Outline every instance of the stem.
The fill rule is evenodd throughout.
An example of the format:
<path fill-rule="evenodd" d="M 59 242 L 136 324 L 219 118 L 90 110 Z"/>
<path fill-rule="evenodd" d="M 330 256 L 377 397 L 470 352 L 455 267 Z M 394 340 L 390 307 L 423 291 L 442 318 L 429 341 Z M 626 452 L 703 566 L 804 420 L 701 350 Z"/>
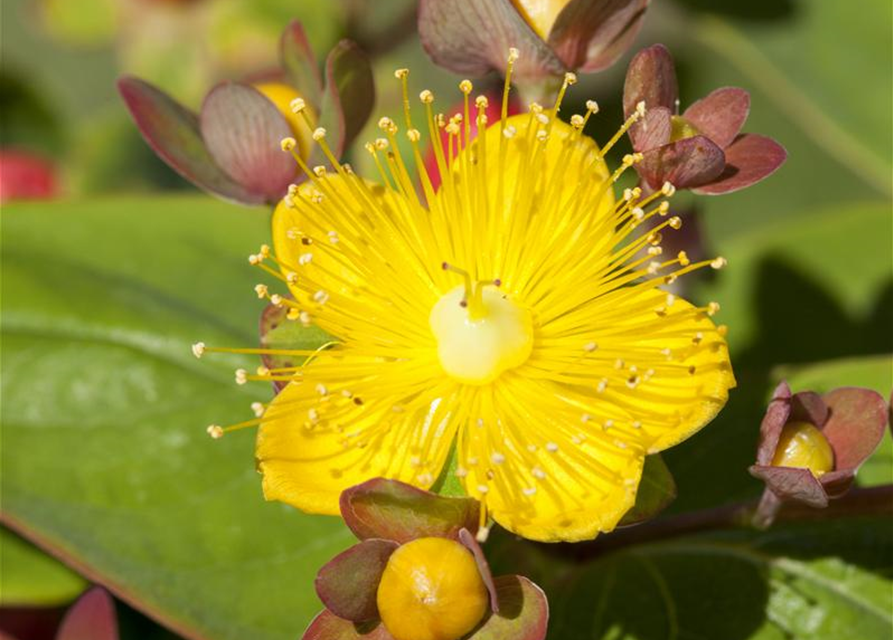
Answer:
<path fill-rule="evenodd" d="M 606 534 L 591 542 L 574 544 L 566 547 L 574 557 L 589 558 L 628 546 L 663 540 L 688 534 L 725 529 L 749 528 L 761 501 L 752 500 L 679 515 Z M 852 490 L 844 497 L 831 503 L 827 508 L 818 509 L 795 503 L 785 503 L 781 505 L 775 518 L 776 522 L 801 522 L 829 520 L 834 518 L 873 515 L 893 515 L 893 484 Z"/>

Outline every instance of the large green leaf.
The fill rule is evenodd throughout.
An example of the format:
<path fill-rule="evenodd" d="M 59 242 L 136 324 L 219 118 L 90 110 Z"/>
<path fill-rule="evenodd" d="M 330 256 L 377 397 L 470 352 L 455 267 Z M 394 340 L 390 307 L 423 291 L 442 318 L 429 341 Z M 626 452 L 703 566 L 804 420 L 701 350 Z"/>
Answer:
<path fill-rule="evenodd" d="M 761 533 L 743 531 L 685 537 L 625 549 L 578 566 L 566 576 L 563 585 L 549 594 L 553 609 L 551 628 L 552 637 L 570 640 L 675 640 L 698 638 L 730 640 L 885 640 L 893 633 L 890 599 L 892 584 L 889 574 L 893 553 L 889 519 L 857 519 L 774 529 Z"/>
<path fill-rule="evenodd" d="M 55 203 L 4 207 L 2 247 L 3 296 L 2 325 L 3 520 L 169 626 L 192 638 L 277 640 L 296 637 L 320 606 L 311 587 L 317 569 L 353 539 L 336 518 L 308 517 L 282 505 L 264 503 L 253 464 L 253 439 L 249 432 L 233 433 L 217 443 L 204 435 L 205 424 L 236 422 L 250 417 L 249 403 L 270 396 L 270 386 L 236 387 L 231 368 L 258 364 L 254 359 L 207 356 L 199 362 L 190 353 L 190 343 L 254 346 L 260 304 L 250 289 L 259 277 L 244 258 L 268 237 L 268 213 L 216 203 L 205 197 L 158 200 L 121 199 L 70 205 Z"/>

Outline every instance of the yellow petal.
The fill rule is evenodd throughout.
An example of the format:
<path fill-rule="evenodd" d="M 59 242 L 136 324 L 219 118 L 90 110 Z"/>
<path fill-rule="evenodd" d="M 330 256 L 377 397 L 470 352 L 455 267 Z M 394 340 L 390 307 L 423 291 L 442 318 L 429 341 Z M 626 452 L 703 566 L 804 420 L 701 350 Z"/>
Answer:
<path fill-rule="evenodd" d="M 537 386 L 515 372 L 503 375 L 499 384 L 480 391 L 480 412 L 489 417 L 480 429 L 472 423 L 460 437 L 460 469 L 465 473 L 464 486 L 469 494 L 484 502 L 491 516 L 503 527 L 525 538 L 547 542 L 586 540 L 613 529 L 624 513 L 632 507 L 644 459 L 641 447 L 627 445 L 613 434 L 589 432 L 577 417 L 573 423 L 566 416 L 568 407 L 550 385 Z"/>
<path fill-rule="evenodd" d="M 329 175 L 304 184 L 277 206 L 272 220 L 273 246 L 282 271 L 289 280 L 289 291 L 313 322 L 341 340 L 394 356 L 411 354 L 421 347 L 433 347 L 435 342 L 428 326 L 428 314 L 439 296 L 428 272 L 441 272 L 436 251 L 428 264 L 420 261 L 408 237 L 392 233 L 379 217 L 370 215 L 367 203 L 375 204 L 375 212 L 382 216 L 393 213 L 394 201 L 387 198 L 383 188 L 369 184 L 353 176 Z"/>
<path fill-rule="evenodd" d="M 707 424 L 725 404 L 729 389 L 735 385 L 725 342 L 705 312 L 680 299 L 665 309 L 668 294 L 663 291 L 622 288 L 597 301 L 598 310 L 578 311 L 585 334 L 563 333 L 548 325 L 539 331 L 532 356 L 526 364 L 506 374 L 472 404 L 472 413 L 486 417 L 480 430 L 470 426 L 460 444 L 460 463 L 468 473 L 464 483 L 469 494 L 484 501 L 496 521 L 519 536 L 544 541 L 575 541 L 593 538 L 600 532 L 611 531 L 634 502 L 645 456 L 679 443 Z"/>
<path fill-rule="evenodd" d="M 454 385 L 433 379 L 431 360 L 421 357 L 414 362 L 387 362 L 382 359 L 354 355 L 337 348 L 324 352 L 305 367 L 302 380 L 290 383 L 275 399 L 266 412 L 258 434 L 256 455 L 263 478 L 264 495 L 269 500 L 279 500 L 311 513 L 338 514 L 339 495 L 345 489 L 374 477 L 394 478 L 422 488 L 430 488 L 443 466 L 456 430 Z"/>
<path fill-rule="evenodd" d="M 464 239 L 443 258 L 471 272 L 476 279 L 501 278 L 503 291 L 515 296 L 523 294 L 541 280 L 534 275 L 552 267 L 566 270 L 568 254 L 576 265 L 584 256 L 590 265 L 601 266 L 600 255 L 616 244 L 614 197 L 607 168 L 594 141 L 552 115 L 550 109 L 537 114 L 520 114 L 489 126 L 485 135 L 459 153 L 450 164 L 453 180 L 445 180 L 432 203 L 430 214 L 446 235 Z M 471 176 L 466 180 L 485 186 L 489 206 L 467 205 L 463 175 Z M 443 294 L 457 283 L 447 273 Z M 580 254 L 580 247 L 586 247 L 586 253 Z"/>

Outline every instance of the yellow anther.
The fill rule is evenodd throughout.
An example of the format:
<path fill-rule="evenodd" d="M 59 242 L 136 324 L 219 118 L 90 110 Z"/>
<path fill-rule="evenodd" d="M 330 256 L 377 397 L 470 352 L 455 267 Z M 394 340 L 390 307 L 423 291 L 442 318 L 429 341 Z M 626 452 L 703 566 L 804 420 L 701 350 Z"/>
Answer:
<path fill-rule="evenodd" d="M 661 190 L 664 196 L 668 197 L 672 197 L 676 193 L 676 189 L 674 185 L 667 181 L 662 186 Z"/>
<path fill-rule="evenodd" d="M 407 78 L 409 74 L 409 69 L 405 68 L 401 68 L 396 70 L 395 70 L 394 74 L 395 78 L 401 80 Z"/>
<path fill-rule="evenodd" d="M 714 301 L 710 301 L 707 306 L 707 311 L 708 315 L 713 316 L 720 311 L 720 305 Z"/>
<path fill-rule="evenodd" d="M 680 251 L 677 256 L 677 258 L 681 266 L 688 266 L 690 263 L 690 259 L 685 251 Z"/>
<path fill-rule="evenodd" d="M 384 131 L 388 133 L 394 133 L 397 131 L 397 127 L 393 120 L 387 117 L 381 117 L 378 123 L 379 128 Z"/>
<path fill-rule="evenodd" d="M 466 95 L 469 95 L 473 89 L 473 85 L 471 81 L 467 79 L 460 81 L 459 85 L 460 91 Z"/>
<path fill-rule="evenodd" d="M 283 151 L 288 152 L 292 151 L 296 146 L 297 143 L 295 139 L 291 137 L 286 137 L 281 140 L 280 144 Z"/>
<path fill-rule="evenodd" d="M 322 127 L 318 127 L 312 132 L 312 137 L 314 141 L 319 141 L 326 137 L 326 129 Z"/>
<path fill-rule="evenodd" d="M 600 108 L 597 102 L 593 100 L 588 100 L 586 103 L 586 108 L 591 114 L 595 114 L 599 112 Z"/>
<path fill-rule="evenodd" d="M 644 101 L 641 101 L 636 104 L 635 111 L 635 115 L 639 118 L 644 117 L 646 112 L 646 106 Z"/>
<path fill-rule="evenodd" d="M 224 431 L 222 427 L 218 425 L 209 425 L 206 430 L 209 436 L 214 439 L 218 439 L 224 436 Z"/>
<path fill-rule="evenodd" d="M 265 299 L 268 295 L 268 289 L 267 285 L 263 284 L 258 284 L 253 288 L 259 299 Z"/>
<path fill-rule="evenodd" d="M 577 129 L 582 129 L 585 123 L 584 117 L 578 114 L 576 114 L 571 117 L 570 122 L 573 127 Z"/>
<path fill-rule="evenodd" d="M 508 63 L 512 63 L 516 62 L 519 58 L 520 54 L 518 49 L 510 46 L 509 50 Z"/>
<path fill-rule="evenodd" d="M 682 220 L 679 216 L 675 216 L 670 218 L 668 222 L 670 227 L 677 230 L 682 227 Z"/>
<path fill-rule="evenodd" d="M 389 148 L 389 141 L 384 138 L 377 138 L 374 143 L 376 150 L 383 151 Z"/>
<path fill-rule="evenodd" d="M 572 85 L 576 84 L 577 80 L 577 75 L 571 72 L 566 72 L 564 78 L 564 82 L 568 85 Z"/>
<path fill-rule="evenodd" d="M 727 265 L 728 261 L 724 257 L 720 256 L 713 260 L 710 264 L 711 268 L 717 270 L 721 269 Z"/>
<path fill-rule="evenodd" d="M 420 92 L 419 97 L 420 101 L 425 104 L 429 104 L 433 103 L 434 99 L 434 95 L 432 91 L 426 89 Z"/>
<path fill-rule="evenodd" d="M 193 344 L 191 348 L 193 355 L 197 358 L 201 358 L 204 353 L 206 346 L 204 342 L 198 342 Z"/>
<path fill-rule="evenodd" d="M 321 178 L 325 176 L 327 172 L 326 166 L 321 165 L 317 165 L 312 170 L 316 177 Z"/>
<path fill-rule="evenodd" d="M 485 109 L 489 107 L 489 102 L 488 98 L 484 95 L 480 95 L 476 97 L 475 102 L 476 107 L 481 109 Z"/>
<path fill-rule="evenodd" d="M 416 129 L 409 129 L 406 134 L 408 139 L 412 142 L 417 142 L 420 140 L 421 136 L 420 132 Z"/>
<path fill-rule="evenodd" d="M 300 114 L 306 107 L 306 103 L 304 99 L 300 98 L 294 98 L 290 103 L 290 108 L 292 112 L 296 114 Z"/>

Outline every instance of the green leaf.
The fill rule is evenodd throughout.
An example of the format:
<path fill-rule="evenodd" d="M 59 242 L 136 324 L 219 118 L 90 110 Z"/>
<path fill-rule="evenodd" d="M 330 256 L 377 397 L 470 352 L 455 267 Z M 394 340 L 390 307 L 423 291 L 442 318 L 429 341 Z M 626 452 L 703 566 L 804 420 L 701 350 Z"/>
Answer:
<path fill-rule="evenodd" d="M 253 459 L 254 440 L 249 432 L 236 432 L 217 442 L 204 435 L 205 424 L 238 422 L 251 416 L 249 403 L 270 398 L 269 386 L 239 387 L 233 383 L 232 368 L 257 366 L 257 358 L 208 354 L 199 362 L 190 354 L 190 344 L 198 340 L 221 346 L 255 346 L 260 304 L 251 291 L 260 274 L 245 258 L 268 238 L 268 214 L 199 198 L 119 199 L 76 204 L 50 203 L 4 207 L 2 247 L 3 295 L 3 371 L 2 385 L 3 461 L 3 519 L 182 635 L 194 638 L 280 640 L 296 638 L 320 607 L 311 587 L 318 568 L 353 541 L 338 519 L 306 516 L 284 505 L 264 503 Z"/>
<path fill-rule="evenodd" d="M 259 329 L 261 347 L 278 350 L 306 350 L 319 348 L 333 339 L 321 329 L 313 325 L 306 327 L 300 322 L 287 319 L 288 309 L 284 307 L 278 307 L 272 304 L 268 304 L 261 314 Z M 278 368 L 288 368 L 300 365 L 305 361 L 306 357 L 297 357 L 287 354 L 270 355 L 266 354 L 262 358 L 265 366 L 271 369 Z M 288 384 L 288 380 L 278 380 L 273 382 L 277 390 L 281 390 Z"/>
<path fill-rule="evenodd" d="M 628 548 L 576 566 L 563 579 L 560 586 L 548 590 L 552 611 L 549 636 L 566 640 L 642 640 L 704 638 L 731 640 L 839 640 L 843 638 L 882 640 L 889 638 L 893 625 L 888 598 L 893 584 L 888 573 L 893 550 L 890 518 L 837 520 L 826 523 L 774 528 L 766 532 L 738 531 L 672 538 L 657 543 Z"/>
<path fill-rule="evenodd" d="M 887 203 L 853 203 L 812 211 L 808 224 L 795 218 L 788 218 L 730 237 L 714 239 L 715 250 L 727 258 L 730 264 L 704 293 L 722 304 L 719 320 L 730 325 L 730 345 L 738 352 L 757 346 L 763 349 L 761 361 L 767 363 L 809 361 L 855 353 L 878 353 L 888 342 L 888 337 L 872 324 L 872 313 L 885 311 L 881 308 L 885 292 L 893 277 L 888 259 L 893 223 Z"/>
<path fill-rule="evenodd" d="M 676 498 L 677 492 L 675 483 L 672 474 L 660 454 L 646 456 L 642 477 L 637 491 L 635 504 L 624 516 L 618 526 L 627 526 L 637 524 L 654 517 L 669 505 Z"/>
<path fill-rule="evenodd" d="M 87 584 L 85 580 L 56 560 L 41 551 L 6 528 L 0 528 L 0 549 L 2 549 L 2 590 L 0 590 L 0 607 L 49 607 L 67 604 L 73 600 L 83 591 Z"/>

